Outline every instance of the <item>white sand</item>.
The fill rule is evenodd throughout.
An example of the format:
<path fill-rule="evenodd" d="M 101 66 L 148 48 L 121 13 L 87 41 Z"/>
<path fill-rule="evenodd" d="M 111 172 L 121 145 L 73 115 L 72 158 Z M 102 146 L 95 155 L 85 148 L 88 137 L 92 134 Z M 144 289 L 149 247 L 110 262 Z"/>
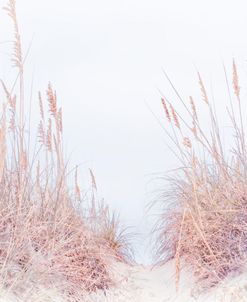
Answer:
<path fill-rule="evenodd" d="M 175 269 L 174 262 L 171 262 L 162 268 L 153 269 L 141 267 L 141 266 L 130 268 L 119 266 L 119 269 L 122 273 L 122 280 L 117 288 L 107 292 L 106 297 L 101 294 L 95 295 L 91 297 L 93 302 L 165 302 L 240 302 L 247 301 L 247 274 L 243 274 L 240 276 L 226 281 L 217 287 L 212 289 L 206 293 L 201 294 L 197 291 L 198 287 L 195 285 L 194 278 L 188 270 L 182 272 L 181 277 L 179 291 L 176 293 L 175 282 Z"/>
<path fill-rule="evenodd" d="M 115 274 L 118 276 L 117 285 L 114 289 L 109 290 L 104 294 L 102 291 L 92 295 L 86 299 L 84 298 L 79 302 L 247 302 L 247 273 L 231 279 L 203 294 L 198 293 L 197 287 L 195 284 L 193 276 L 188 270 L 184 270 L 181 275 L 179 292 L 176 292 L 175 283 L 175 269 L 174 262 L 171 262 L 161 268 L 152 269 L 148 267 L 139 266 L 131 267 L 122 264 L 118 264 L 115 269 Z M 0 302 L 24 302 L 28 301 L 33 302 L 65 302 L 53 293 L 43 292 L 38 298 L 38 296 L 31 300 L 27 299 L 23 301 L 12 296 L 6 295 L 0 291 Z"/>

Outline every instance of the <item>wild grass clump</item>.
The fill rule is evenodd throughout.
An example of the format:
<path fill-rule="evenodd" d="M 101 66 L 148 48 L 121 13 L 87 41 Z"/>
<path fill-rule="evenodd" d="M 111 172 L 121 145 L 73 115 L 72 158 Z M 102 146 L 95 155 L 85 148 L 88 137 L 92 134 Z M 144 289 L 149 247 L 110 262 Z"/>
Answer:
<path fill-rule="evenodd" d="M 177 155 L 181 163 L 179 173 L 169 180 L 170 190 L 162 194 L 162 214 L 157 229 L 159 233 L 157 243 L 158 247 L 157 254 L 160 261 L 165 262 L 171 259 L 175 259 L 176 267 L 176 281 L 178 286 L 181 266 L 181 259 L 191 266 L 203 286 L 212 286 L 218 283 L 232 273 L 240 273 L 246 264 L 247 254 L 247 153 L 245 129 L 244 103 L 241 95 L 237 67 L 233 59 L 232 89 L 225 70 L 226 88 L 230 102 L 226 107 L 231 126 L 228 131 L 228 141 L 232 145 L 226 150 L 225 138 L 219 125 L 215 105 L 209 97 L 202 78 L 198 72 L 199 86 L 202 94 L 203 112 L 199 112 L 198 107 L 193 98 L 189 96 L 187 104 L 174 88 L 176 94 L 185 109 L 190 121 L 177 111 L 167 98 L 162 97 L 162 103 L 168 122 L 171 126 L 171 131 L 165 130 L 175 145 Z M 203 128 L 200 116 L 205 116 L 207 110 L 210 120 Z"/>
<path fill-rule="evenodd" d="M 56 93 L 50 83 L 47 88 L 45 94 L 39 93 L 37 97 L 40 110 L 40 120 L 37 133 L 36 145 L 31 147 L 32 137 L 27 121 L 31 118 L 26 114 L 24 71 L 24 60 L 21 45 L 21 39 L 16 14 L 16 4 L 14 0 L 10 0 L 5 8 L 14 23 L 14 49 L 12 60 L 17 71 L 16 81 L 12 83 L 7 83 L 1 80 L 1 85 L 4 96 L 0 120 L 0 280 L 3 290 L 25 297 L 24 301 L 33 301 L 32 296 L 38 285 L 45 289 L 58 292 L 71 301 L 95 290 L 105 290 L 115 283 L 112 278 L 112 264 L 117 261 L 123 261 L 127 262 L 130 257 L 127 241 L 119 239 L 115 221 L 106 206 L 99 207 L 94 197 L 89 203 L 90 210 L 85 209 L 85 198 L 81 197 L 81 190 L 78 184 L 77 169 L 75 169 L 75 182 L 73 190 L 71 184 L 69 171 L 63 153 L 63 129 L 62 110 L 58 105 Z"/>
<path fill-rule="evenodd" d="M 135 235 L 126 231 L 129 229 L 123 227 L 120 223 L 120 219 L 114 213 L 112 214 L 107 205 L 106 206 L 102 200 L 98 206 L 98 211 L 93 211 L 90 216 L 93 220 L 91 218 L 91 223 L 90 223 L 92 231 L 105 241 L 110 249 L 113 253 L 115 258 L 119 261 L 127 264 L 132 265 L 135 263 L 134 257 L 134 253 L 132 247 L 130 239 Z"/>

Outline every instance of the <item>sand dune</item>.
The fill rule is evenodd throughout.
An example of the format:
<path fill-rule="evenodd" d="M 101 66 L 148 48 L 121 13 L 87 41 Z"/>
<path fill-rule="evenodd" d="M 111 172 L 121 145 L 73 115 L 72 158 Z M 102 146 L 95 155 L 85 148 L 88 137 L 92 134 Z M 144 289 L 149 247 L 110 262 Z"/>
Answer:
<path fill-rule="evenodd" d="M 172 261 L 162 268 L 154 268 L 138 266 L 130 268 L 123 265 L 119 266 L 119 268 L 122 272 L 122 280 L 116 288 L 109 291 L 105 294 L 98 294 L 91 296 L 89 301 L 98 302 L 127 302 L 131 301 L 136 302 L 217 302 L 240 302 L 247 301 L 247 280 L 245 274 L 225 281 L 223 284 L 204 293 L 200 293 L 192 275 L 188 270 L 184 270 L 181 275 L 180 286 L 178 292 L 176 291 L 175 280 L 175 267 Z"/>
<path fill-rule="evenodd" d="M 175 266 L 173 260 L 163 267 L 157 268 L 138 266 L 128 266 L 124 264 L 118 264 L 115 266 L 116 286 L 105 292 L 102 291 L 92 294 L 86 298 L 84 296 L 79 302 L 247 302 L 247 274 L 242 274 L 234 278 L 230 278 L 218 286 L 203 293 L 199 291 L 193 276 L 188 269 L 184 269 L 181 275 L 179 290 L 176 292 L 175 279 Z M 0 302 L 68 302 L 59 296 L 54 292 L 49 292 L 44 289 L 39 289 L 37 285 L 37 294 L 33 293 L 31 298 L 27 296 L 25 299 L 1 291 L 0 296 Z"/>

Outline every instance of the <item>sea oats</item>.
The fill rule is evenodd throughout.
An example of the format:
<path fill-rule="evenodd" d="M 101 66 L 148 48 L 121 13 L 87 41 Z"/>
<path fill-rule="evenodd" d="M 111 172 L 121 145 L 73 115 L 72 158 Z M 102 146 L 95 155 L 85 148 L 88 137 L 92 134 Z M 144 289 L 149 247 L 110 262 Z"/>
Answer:
<path fill-rule="evenodd" d="M 170 107 L 174 123 L 177 128 L 180 129 L 180 125 L 178 117 L 176 112 L 173 106 L 170 104 Z"/>
<path fill-rule="evenodd" d="M 206 90 L 203 82 L 199 72 L 198 73 L 199 83 L 202 95 L 202 97 L 205 103 L 208 104 L 209 104 L 209 102 Z"/>
<path fill-rule="evenodd" d="M 233 84 L 234 92 L 238 99 L 239 101 L 240 95 L 240 89 L 238 75 L 237 69 L 234 58 L 233 61 Z"/>
<path fill-rule="evenodd" d="M 171 119 L 169 111 L 164 98 L 161 98 L 162 105 L 164 109 L 166 117 L 169 122 L 171 122 Z"/>

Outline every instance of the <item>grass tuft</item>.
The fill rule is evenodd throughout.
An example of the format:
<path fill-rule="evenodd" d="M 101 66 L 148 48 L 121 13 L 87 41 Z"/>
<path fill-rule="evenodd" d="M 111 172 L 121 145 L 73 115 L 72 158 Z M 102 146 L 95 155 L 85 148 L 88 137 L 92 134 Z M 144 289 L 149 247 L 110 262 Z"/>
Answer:
<path fill-rule="evenodd" d="M 16 4 L 15 0 L 9 0 L 5 9 L 13 22 L 14 27 L 13 52 L 13 61 L 17 71 L 16 81 L 12 83 L 7 83 L 1 80 L 1 85 L 5 98 L 3 102 L 0 119 L 0 271 L 0 279 L 3 291 L 22 297 L 24 301 L 33 301 L 38 285 L 44 290 L 57 292 L 63 296 L 69 301 L 78 301 L 77 298 L 94 291 L 107 289 L 114 284 L 112 277 L 112 266 L 114 262 L 130 259 L 131 251 L 115 217 L 110 215 L 109 209 L 105 206 L 99 206 L 96 196 L 91 197 L 87 210 L 82 206 L 85 200 L 82 196 L 80 187 L 78 183 L 78 173 L 76 168 L 74 189 L 70 180 L 70 171 L 64 157 L 63 148 L 63 133 L 62 110 L 58 104 L 56 92 L 50 82 L 44 94 L 39 92 L 37 96 L 40 112 L 40 119 L 36 136 L 36 147 L 30 147 L 31 129 L 27 127 L 25 121 L 30 119 L 25 113 L 25 90 L 24 63 L 20 32 L 16 15 Z M 95 179 L 92 184 L 92 190 L 96 190 Z"/>
<path fill-rule="evenodd" d="M 177 112 L 171 104 L 169 111 L 167 106 L 164 107 L 164 102 L 170 102 L 162 95 L 162 104 L 165 109 L 166 117 L 174 117 L 167 122 L 171 125 L 171 137 L 176 149 L 176 154 L 182 164 L 178 174 L 169 179 L 170 189 L 162 194 L 162 212 L 157 228 L 158 233 L 157 246 L 157 257 L 160 262 L 164 263 L 171 259 L 175 259 L 176 267 L 176 282 L 178 287 L 182 259 L 193 268 L 195 274 L 203 287 L 213 286 L 225 279 L 230 274 L 241 272 L 246 263 L 247 257 L 247 162 L 243 110 L 242 97 L 240 92 L 239 79 L 236 63 L 233 59 L 232 86 L 231 88 L 225 71 L 226 84 L 229 97 L 229 104 L 227 110 L 231 126 L 229 132 L 233 134 L 233 142 L 230 148 L 226 150 L 214 105 L 208 94 L 200 74 L 198 74 L 200 88 L 203 102 L 199 105 L 195 103 L 194 98 L 190 97 L 188 104 L 182 99 L 176 90 L 175 91 L 183 105 L 185 104 L 188 119 Z M 200 119 L 200 112 L 197 108 L 203 106 L 203 115 L 207 111 L 211 122 L 204 127 Z"/>

